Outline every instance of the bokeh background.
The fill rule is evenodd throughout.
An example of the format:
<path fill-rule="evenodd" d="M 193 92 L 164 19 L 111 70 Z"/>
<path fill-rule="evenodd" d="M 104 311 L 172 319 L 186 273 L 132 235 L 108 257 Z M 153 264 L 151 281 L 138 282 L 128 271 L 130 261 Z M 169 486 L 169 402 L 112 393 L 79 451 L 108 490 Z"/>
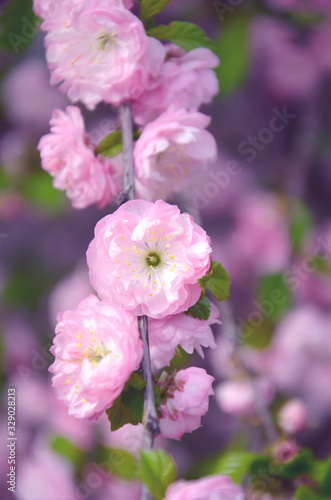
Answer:
<path fill-rule="evenodd" d="M 316 458 L 325 459 L 331 454 L 331 159 L 331 2 L 318 0 L 213 1 L 209 0 L 178 0 L 171 3 L 157 19 L 165 24 L 177 19 L 198 23 L 216 42 L 221 65 L 218 69 L 220 95 L 201 111 L 212 116 L 211 130 L 218 141 L 219 160 L 197 177 L 191 189 L 176 200 L 182 209 L 190 212 L 212 237 L 215 260 L 221 261 L 230 274 L 232 282 L 230 304 L 220 306 L 223 326 L 215 329 L 217 349 L 207 352 L 205 360 L 177 356 L 176 365 L 197 364 L 214 376 L 216 397 L 211 397 L 209 413 L 202 419 L 202 428 L 178 441 L 160 442 L 176 460 L 179 475 L 194 478 L 210 472 L 231 473 L 236 481 L 246 452 L 261 452 L 273 432 L 294 438 L 299 446 L 311 447 Z M 76 306 L 79 300 L 90 292 L 85 256 L 97 220 L 117 208 L 74 210 L 63 193 L 53 189 L 51 177 L 41 169 L 36 148 L 40 137 L 48 132 L 51 112 L 68 104 L 65 96 L 50 86 L 41 33 L 35 32 L 28 1 L 14 2 L 10 25 L 19 38 L 1 37 L 0 64 L 0 273 L 1 315 L 0 373 L 4 407 L 0 422 L 1 435 L 6 435 L 6 387 L 17 388 L 18 462 L 18 500 L 138 499 L 139 485 L 123 482 L 123 455 L 110 455 L 111 476 L 98 467 L 106 455 L 105 447 L 126 449 L 135 454 L 140 440 L 140 427 L 111 435 L 105 418 L 94 424 L 68 416 L 66 407 L 55 398 L 47 368 L 53 360 L 48 351 L 52 341 L 57 312 Z M 83 112 L 95 144 L 110 132 L 115 115 L 110 108 L 99 106 L 95 113 Z M 7 448 L 0 443 L 0 467 L 3 478 L 7 472 Z M 295 400 L 293 415 L 281 414 L 285 402 Z M 0 489 L 1 499 L 13 498 L 4 480 Z M 275 426 L 267 425 L 271 415 Z"/>

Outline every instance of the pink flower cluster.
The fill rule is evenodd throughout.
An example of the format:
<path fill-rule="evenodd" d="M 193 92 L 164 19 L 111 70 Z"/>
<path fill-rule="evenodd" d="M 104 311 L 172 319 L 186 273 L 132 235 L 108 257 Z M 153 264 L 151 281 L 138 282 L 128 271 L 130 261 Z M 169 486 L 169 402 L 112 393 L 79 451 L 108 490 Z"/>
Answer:
<path fill-rule="evenodd" d="M 77 309 L 67 311 L 59 314 L 55 337 L 51 352 L 55 355 L 55 360 L 50 369 L 53 375 L 53 385 L 56 389 L 58 398 L 63 399 L 69 407 L 69 414 L 82 418 L 88 417 L 96 418 L 106 409 L 111 406 L 114 401 L 122 391 L 132 372 L 138 369 L 142 358 L 142 347 L 135 318 L 116 305 L 107 304 L 102 302 L 94 295 L 90 295 L 79 303 Z"/>
<path fill-rule="evenodd" d="M 166 388 L 166 395 L 165 400 L 160 406 L 159 411 L 161 415 L 160 422 L 161 433 L 163 437 L 179 440 L 184 433 L 193 431 L 200 427 L 201 417 L 207 413 L 208 409 L 209 401 L 208 397 L 214 394 L 212 387 L 213 379 L 204 369 L 193 367 L 190 368 L 182 370 L 173 375 L 168 375 L 165 371 L 162 375 L 159 381 L 159 385 L 161 392 Z"/>
<path fill-rule="evenodd" d="M 100 155 L 95 156 L 93 148 L 90 144 L 85 129 L 83 117 L 79 108 L 72 106 L 67 106 L 66 112 L 56 109 L 53 113 L 51 121 L 51 132 L 41 138 L 38 147 L 41 157 L 42 167 L 54 177 L 53 185 L 58 189 L 64 190 L 75 208 L 82 209 L 94 203 L 100 208 L 111 202 L 118 191 L 118 174 L 109 159 L 104 158 Z"/>
<path fill-rule="evenodd" d="M 95 227 L 95 237 L 90 244 L 87 253 L 87 261 L 92 285 L 103 300 L 118 304 L 137 315 L 145 314 L 152 318 L 161 318 L 185 311 L 198 301 L 202 289 L 197 280 L 208 273 L 210 265 L 210 239 L 202 228 L 198 226 L 188 214 L 181 214 L 178 208 L 159 200 L 155 203 L 141 200 L 134 200 L 122 205 L 116 212 L 101 219 Z"/>

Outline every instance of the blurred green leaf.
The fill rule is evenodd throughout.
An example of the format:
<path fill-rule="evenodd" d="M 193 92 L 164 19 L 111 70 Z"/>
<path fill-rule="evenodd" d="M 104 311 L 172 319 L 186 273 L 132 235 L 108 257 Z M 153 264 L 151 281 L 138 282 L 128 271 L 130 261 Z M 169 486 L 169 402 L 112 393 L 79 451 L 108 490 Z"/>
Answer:
<path fill-rule="evenodd" d="M 50 175 L 42 170 L 41 170 L 36 173 L 32 173 L 24 179 L 24 183 L 21 187 L 22 194 L 34 205 L 46 211 L 53 213 L 58 213 L 63 210 L 65 199 L 64 193 L 54 188 L 52 184 L 52 179 Z"/>
<path fill-rule="evenodd" d="M 248 57 L 247 30 L 250 17 L 244 13 L 233 17 L 232 17 L 223 24 L 223 30 L 219 39 L 216 43 L 216 53 L 219 57 L 221 61 L 221 65 L 216 70 L 220 85 L 220 94 L 227 94 L 234 90 L 244 82 L 248 68 Z"/>
<path fill-rule="evenodd" d="M 309 235 L 311 231 L 313 226 L 313 222 L 311 214 L 308 208 L 299 200 L 293 200 L 290 207 L 289 218 L 289 227 L 290 237 L 292 244 L 294 250 L 299 250 L 304 242 Z"/>
<path fill-rule="evenodd" d="M 3 169 L 1 165 L 0 167 L 0 189 L 1 191 L 6 189 L 10 187 L 11 186 L 11 182 L 8 176 Z"/>
<path fill-rule="evenodd" d="M 165 496 L 166 491 L 168 487 L 176 478 L 176 469 L 173 460 L 162 450 L 160 449 L 156 451 L 151 450 L 147 451 L 140 450 L 141 458 L 141 467 L 139 473 L 139 477 L 146 485 L 155 500 L 162 500 Z"/>
<path fill-rule="evenodd" d="M 330 458 L 326 461 L 325 466 L 324 476 L 321 481 L 320 486 L 323 495 L 325 495 L 331 497 L 331 457 L 328 457 Z"/>
<path fill-rule="evenodd" d="M 16 267 L 14 271 L 10 275 L 3 292 L 3 300 L 6 305 L 12 307 L 16 307 L 20 306 L 32 308 L 32 309 L 38 307 L 41 297 L 47 292 L 48 288 L 52 283 L 49 274 L 36 262 L 27 262 Z"/>
<path fill-rule="evenodd" d="M 201 47 L 206 47 L 213 50 L 215 46 L 214 42 L 206 36 L 205 32 L 198 26 L 192 23 L 186 22 L 174 21 L 168 25 L 160 25 L 147 30 L 148 35 L 161 40 L 171 41 L 187 51 Z"/>
<path fill-rule="evenodd" d="M 312 471 L 314 462 L 314 458 L 311 450 L 307 449 L 300 453 L 293 459 L 284 465 L 280 466 L 278 470 L 278 475 L 284 478 L 289 479 L 293 479 L 298 476 L 307 475 Z"/>
<path fill-rule="evenodd" d="M 76 469 L 79 469 L 83 461 L 84 457 L 83 451 L 74 444 L 61 436 L 57 436 L 52 439 L 51 444 L 51 448 L 57 453 L 61 455 L 70 461 L 74 465 Z"/>
<path fill-rule="evenodd" d="M 157 408 L 157 411 L 161 404 L 161 394 L 159 389 L 157 385 L 153 382 L 153 386 L 155 402 L 156 410 Z"/>
<path fill-rule="evenodd" d="M 212 471 L 209 473 L 214 474 L 222 474 L 230 476 L 235 483 L 240 483 L 244 475 L 247 474 L 250 469 L 252 464 L 259 456 L 256 454 L 249 452 L 243 452 L 239 451 L 237 452 L 230 452 L 223 455 L 216 461 Z"/>
<path fill-rule="evenodd" d="M 128 381 L 127 380 L 127 385 L 130 386 L 139 391 L 145 388 L 146 384 L 146 382 L 143 377 L 141 372 L 139 371 L 137 371 L 132 373 Z"/>
<path fill-rule="evenodd" d="M 142 0 L 140 3 L 140 10 L 139 17 L 143 20 L 152 17 L 161 11 L 169 4 L 171 0 Z"/>
<path fill-rule="evenodd" d="M 322 500 L 320 496 L 312 490 L 310 488 L 303 486 L 301 486 L 296 490 L 294 494 L 294 498 L 300 500 Z"/>
<path fill-rule="evenodd" d="M 244 340 L 245 344 L 246 344 L 256 349 L 265 349 L 270 343 L 272 338 L 273 330 L 274 329 L 272 323 L 266 319 L 261 325 L 255 326 L 251 326 L 248 320 L 241 325 L 240 332 L 240 338 Z"/>
<path fill-rule="evenodd" d="M 128 451 L 120 449 L 113 449 L 105 447 L 100 447 L 97 452 L 96 461 L 101 467 L 109 472 L 109 474 L 122 478 L 126 480 L 131 480 L 137 477 L 138 466 L 136 460 Z"/>
<path fill-rule="evenodd" d="M 258 286 L 258 301 L 254 302 L 256 309 L 268 319 L 276 321 L 288 310 L 289 310 L 292 304 L 292 294 L 290 289 L 286 282 L 284 281 L 282 273 L 277 273 L 264 276 L 260 279 Z"/>
<path fill-rule="evenodd" d="M 186 313 L 187 314 L 199 319 L 203 320 L 207 320 L 209 318 L 210 314 L 210 308 L 211 308 L 209 300 L 206 296 L 201 299 L 199 299 L 197 303 L 190 307 Z"/>
<path fill-rule="evenodd" d="M 25 50 L 33 38 L 39 26 L 39 20 L 34 14 L 32 6 L 32 0 L 10 0 L 7 5 L 4 6 L 0 12 L 0 48 L 3 49 L 10 50 L 16 53 L 19 53 Z"/>

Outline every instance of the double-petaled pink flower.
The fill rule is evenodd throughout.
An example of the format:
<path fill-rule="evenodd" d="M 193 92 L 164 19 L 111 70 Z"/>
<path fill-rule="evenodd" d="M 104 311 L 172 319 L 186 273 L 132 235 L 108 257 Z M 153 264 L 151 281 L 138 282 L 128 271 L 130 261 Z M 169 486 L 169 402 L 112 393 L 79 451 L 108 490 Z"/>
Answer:
<path fill-rule="evenodd" d="M 58 398 L 64 400 L 69 407 L 69 413 L 79 418 L 97 418 L 101 412 L 110 407 L 122 391 L 132 372 L 138 369 L 142 358 L 142 347 L 135 318 L 121 308 L 113 305 L 103 303 L 95 295 L 90 295 L 81 301 L 76 309 L 67 311 L 59 314 L 54 341 L 51 351 L 56 358 L 50 369 L 53 375 L 53 382 Z"/>
<path fill-rule="evenodd" d="M 53 112 L 51 122 L 51 132 L 41 138 L 38 147 L 41 157 L 42 167 L 54 177 L 53 183 L 54 187 L 60 190 L 65 190 L 74 207 L 80 209 L 95 203 L 100 208 L 111 202 L 119 190 L 119 176 L 110 160 L 99 155 L 95 156 L 93 148 L 90 144 L 85 129 L 84 121 L 79 108 L 74 106 L 68 106 L 65 112 L 57 109 Z"/>
<path fill-rule="evenodd" d="M 245 496 L 244 492 L 241 487 L 233 483 L 230 477 L 222 475 L 210 475 L 194 481 L 188 481 L 182 480 L 174 482 L 168 489 L 166 495 L 165 500 L 244 500 Z"/>
<path fill-rule="evenodd" d="M 202 228 L 198 226 L 188 214 L 181 214 L 178 207 L 170 205 L 161 200 L 154 203 L 135 199 L 124 204 L 114 213 L 105 217 L 98 222 L 95 228 L 95 237 L 88 248 L 87 257 L 91 282 L 101 298 L 107 302 L 120 304 L 135 315 L 145 314 L 153 318 L 161 318 L 184 311 L 197 302 L 202 291 L 197 280 L 208 273 L 210 265 L 210 256 L 211 252 L 210 239 Z"/>

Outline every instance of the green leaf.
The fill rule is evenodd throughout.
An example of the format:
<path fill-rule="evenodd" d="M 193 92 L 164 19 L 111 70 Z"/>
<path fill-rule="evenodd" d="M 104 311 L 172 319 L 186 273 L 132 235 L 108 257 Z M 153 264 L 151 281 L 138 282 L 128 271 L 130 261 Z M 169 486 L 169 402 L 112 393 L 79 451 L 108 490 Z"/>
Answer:
<path fill-rule="evenodd" d="M 282 477 L 288 479 L 293 479 L 296 477 L 309 474 L 313 467 L 314 462 L 313 457 L 311 450 L 306 449 L 292 460 L 284 465 L 279 467 L 278 474 Z"/>
<path fill-rule="evenodd" d="M 98 464 L 100 466 L 110 474 L 127 480 L 131 480 L 137 477 L 138 467 L 136 460 L 130 453 L 125 450 L 119 449 L 112 449 L 105 447 L 100 447 L 97 452 L 96 461 Z"/>
<path fill-rule="evenodd" d="M 294 498 L 300 500 L 321 500 L 321 497 L 314 492 L 314 491 L 307 487 L 303 486 L 301 486 L 296 490 L 294 494 Z"/>
<path fill-rule="evenodd" d="M 199 299 L 197 303 L 190 307 L 186 313 L 187 314 L 199 319 L 203 320 L 207 320 L 209 318 L 210 314 L 210 308 L 211 308 L 209 300 L 206 296 L 201 299 Z"/>
<path fill-rule="evenodd" d="M 216 461 L 213 470 L 209 473 L 216 474 L 223 474 L 231 477 L 235 483 L 240 483 L 244 475 L 248 473 L 252 464 L 258 457 L 258 455 L 250 452 L 242 452 L 230 452 L 223 455 Z"/>
<path fill-rule="evenodd" d="M 156 409 L 158 410 L 160 406 L 162 401 L 161 400 L 161 394 L 159 389 L 157 385 L 153 382 L 153 386 L 155 402 Z"/>
<path fill-rule="evenodd" d="M 213 261 L 212 264 L 212 271 L 209 276 L 209 278 L 206 282 L 205 286 L 208 288 L 215 298 L 219 301 L 225 301 L 229 298 L 230 290 L 230 277 L 226 271 L 223 267 L 219 262 Z"/>
<path fill-rule="evenodd" d="M 221 61 L 221 65 L 216 70 L 220 85 L 220 94 L 226 94 L 232 91 L 242 84 L 245 79 L 249 65 L 248 60 L 247 27 L 248 28 L 249 17 L 246 13 L 232 17 L 224 25 L 220 39 L 216 43 L 216 53 L 219 57 Z"/>
<path fill-rule="evenodd" d="M 106 157 L 112 158 L 118 155 L 122 152 L 122 131 L 114 131 L 104 138 L 95 149 L 95 154 L 101 154 Z"/>
<path fill-rule="evenodd" d="M 63 456 L 68 460 L 78 469 L 79 469 L 82 464 L 84 456 L 83 451 L 74 444 L 66 439 L 60 436 L 55 436 L 51 442 L 51 447 L 54 451 Z"/>
<path fill-rule="evenodd" d="M 148 35 L 158 39 L 171 41 L 187 51 L 201 47 L 206 47 L 211 49 L 215 48 L 214 42 L 206 36 L 205 32 L 198 26 L 192 23 L 186 22 L 175 21 L 167 25 L 160 25 L 146 31 Z"/>
<path fill-rule="evenodd" d="M 106 410 L 107 415 L 111 425 L 111 430 L 113 431 L 117 430 L 127 423 L 135 425 L 142 422 L 143 410 L 143 395 L 141 391 L 138 391 L 132 387 L 128 387 L 128 389 L 123 391 L 119 397 L 114 402 L 110 408 Z"/>
<path fill-rule="evenodd" d="M 291 241 L 293 246 L 294 250 L 299 250 L 304 242 L 307 238 L 311 232 L 313 224 L 312 216 L 308 208 L 299 200 L 294 200 L 291 205 L 290 209 L 289 218 L 289 229 Z"/>
<path fill-rule="evenodd" d="M 269 320 L 277 321 L 287 310 L 289 310 L 292 304 L 292 294 L 289 287 L 285 281 L 282 273 L 277 273 L 264 276 L 261 279 L 258 286 L 258 301 L 254 301 L 255 308 L 266 318 Z"/>
<path fill-rule="evenodd" d="M 331 457 L 329 457 L 329 458 L 326 462 L 325 467 L 324 476 L 320 484 L 321 490 L 323 495 L 330 496 L 331 498 Z"/>
<path fill-rule="evenodd" d="M 154 499 L 155 500 L 162 500 L 165 496 L 166 490 L 171 483 L 175 481 L 176 475 L 176 469 L 173 460 L 162 450 L 160 449 L 156 451 L 151 450 L 149 451 L 140 450 L 141 458 L 141 467 L 139 473 L 140 478 L 148 488 Z"/>
<path fill-rule="evenodd" d="M 142 0 L 140 4 L 140 10 L 139 17 L 144 20 L 152 17 L 161 11 L 169 4 L 171 0 Z"/>
<path fill-rule="evenodd" d="M 33 38 L 39 26 L 40 21 L 38 19 L 35 15 L 32 8 L 32 0 L 10 0 L 8 4 L 3 7 L 1 11 L 0 24 L 0 48 L 3 49 L 12 51 L 18 54 L 19 53 L 25 50 Z"/>

